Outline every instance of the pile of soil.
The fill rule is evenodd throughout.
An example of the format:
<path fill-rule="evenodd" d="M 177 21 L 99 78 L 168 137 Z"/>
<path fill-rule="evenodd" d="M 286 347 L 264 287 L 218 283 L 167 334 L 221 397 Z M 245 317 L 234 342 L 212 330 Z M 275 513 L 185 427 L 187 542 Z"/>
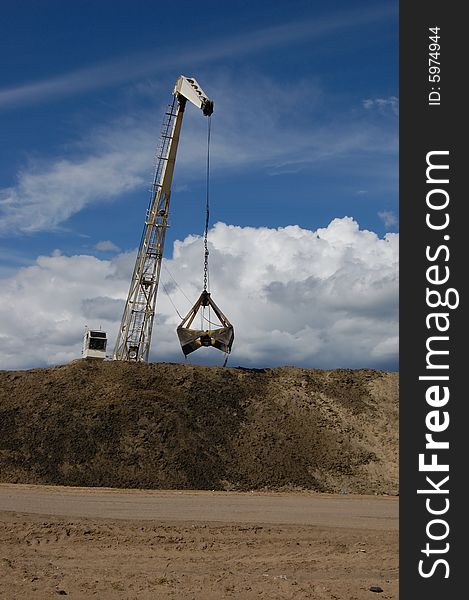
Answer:
<path fill-rule="evenodd" d="M 322 492 L 396 494 L 398 489 L 398 374 L 379 371 L 342 369 L 329 371 L 288 367 L 269 369 L 222 368 L 172 364 L 142 364 L 81 360 L 53 368 L 0 373 L 0 482 L 141 488 L 237 490 L 262 489 L 309 489 Z"/>

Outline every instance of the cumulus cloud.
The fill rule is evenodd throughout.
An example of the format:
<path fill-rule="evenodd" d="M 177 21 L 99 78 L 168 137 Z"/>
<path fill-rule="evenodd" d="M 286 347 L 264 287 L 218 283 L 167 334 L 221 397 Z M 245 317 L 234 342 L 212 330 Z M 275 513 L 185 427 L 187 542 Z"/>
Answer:
<path fill-rule="evenodd" d="M 312 231 L 293 226 L 275 229 L 232 226 L 216 223 L 209 232 L 211 289 L 213 298 L 235 326 L 235 340 L 231 363 L 257 367 L 290 364 L 321 368 L 348 367 L 397 368 L 397 288 L 398 234 L 388 234 L 381 239 L 373 232 L 362 230 L 352 218 L 333 219 L 327 227 Z M 66 256 L 56 255 L 39 257 L 34 265 L 20 270 L 15 276 L 3 280 L 0 293 L 0 363 L 3 368 L 25 368 L 63 363 L 79 357 L 84 327 L 100 327 L 108 333 L 112 350 L 129 284 L 135 257 L 135 253 L 123 253 L 105 261 L 91 256 Z M 172 258 L 165 261 L 162 278 L 171 300 L 160 287 L 151 359 L 161 361 L 183 361 L 175 332 L 180 320 L 173 305 L 184 315 L 201 292 L 202 278 L 203 244 L 199 236 L 192 235 L 174 244 Z M 191 356 L 191 360 L 208 364 L 222 361 L 222 354 L 212 349 L 203 349 Z"/>

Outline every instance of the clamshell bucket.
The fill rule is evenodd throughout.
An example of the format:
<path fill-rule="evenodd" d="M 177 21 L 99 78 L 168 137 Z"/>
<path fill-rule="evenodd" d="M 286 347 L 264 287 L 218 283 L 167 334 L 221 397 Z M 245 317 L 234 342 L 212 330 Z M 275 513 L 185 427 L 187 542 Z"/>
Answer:
<path fill-rule="evenodd" d="M 181 346 L 183 352 L 185 356 L 204 346 L 217 348 L 227 354 L 230 353 L 232 344 L 234 339 L 234 329 L 228 320 L 212 300 L 209 293 L 204 290 L 197 301 L 176 330 Z M 190 327 L 201 307 L 211 307 L 223 327 L 207 330 L 191 329 Z"/>

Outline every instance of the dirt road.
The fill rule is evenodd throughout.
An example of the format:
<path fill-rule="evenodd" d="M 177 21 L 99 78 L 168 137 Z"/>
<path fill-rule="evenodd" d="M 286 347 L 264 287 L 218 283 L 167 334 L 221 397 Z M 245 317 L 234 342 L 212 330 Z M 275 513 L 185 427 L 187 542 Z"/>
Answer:
<path fill-rule="evenodd" d="M 28 598 L 47 599 L 62 595 L 81 600 L 95 597 L 106 599 L 152 599 L 217 600 L 227 598 L 250 600 L 262 598 L 277 599 L 359 600 L 377 597 L 388 600 L 397 598 L 398 541 L 397 526 L 397 498 L 323 495 L 303 493 L 250 493 L 151 491 L 0 485 L 0 598 L 11 600 Z M 369 589 L 378 585 L 383 591 L 378 595 Z"/>
<path fill-rule="evenodd" d="M 231 523 L 235 522 L 307 525 L 383 529 L 397 529 L 398 505 L 394 497 L 346 496 L 338 497 L 333 495 L 277 493 L 241 493 L 190 491 L 121 490 L 102 488 L 75 488 L 47 486 L 15 485 L 0 484 L 0 511 L 13 511 L 25 513 L 71 517 L 150 520 L 161 521 L 189 521 Z"/>

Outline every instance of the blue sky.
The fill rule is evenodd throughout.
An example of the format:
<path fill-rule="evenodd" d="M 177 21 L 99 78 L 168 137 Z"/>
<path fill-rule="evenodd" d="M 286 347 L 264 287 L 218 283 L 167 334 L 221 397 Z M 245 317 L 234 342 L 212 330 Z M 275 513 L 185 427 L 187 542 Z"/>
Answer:
<path fill-rule="evenodd" d="M 230 226 L 273 229 L 294 226 L 311 231 L 327 227 L 333 220 L 349 217 L 381 239 L 397 231 L 398 18 L 396 2 L 362 2 L 318 1 L 213 3 L 97 2 L 22 1 L 2 2 L 1 64 L 0 69 L 0 219 L 1 276 L 17 283 L 24 269 L 37 267 L 38 256 L 94 256 L 99 261 L 115 260 L 135 250 L 140 238 L 163 111 L 179 74 L 194 76 L 215 103 L 212 128 L 211 218 Z M 173 185 L 171 220 L 165 255 L 172 261 L 173 242 L 202 233 L 204 216 L 206 119 L 192 105 L 185 116 Z M 395 355 L 386 365 L 397 364 Z"/>

